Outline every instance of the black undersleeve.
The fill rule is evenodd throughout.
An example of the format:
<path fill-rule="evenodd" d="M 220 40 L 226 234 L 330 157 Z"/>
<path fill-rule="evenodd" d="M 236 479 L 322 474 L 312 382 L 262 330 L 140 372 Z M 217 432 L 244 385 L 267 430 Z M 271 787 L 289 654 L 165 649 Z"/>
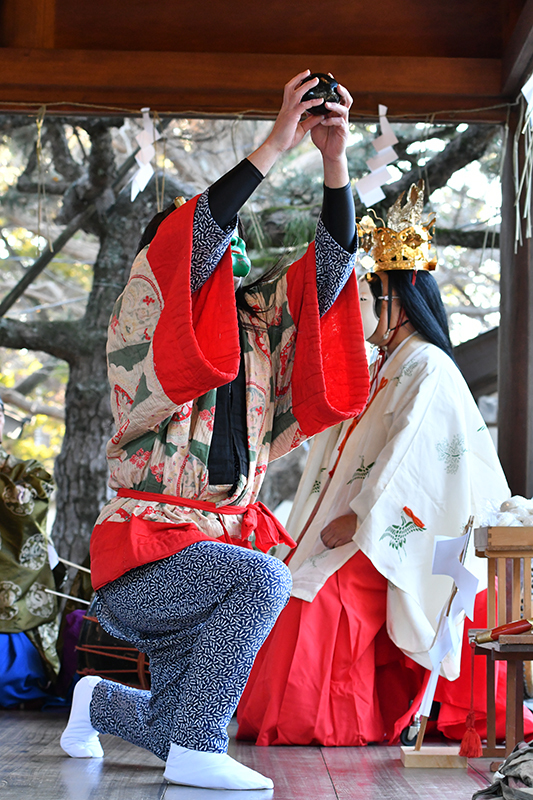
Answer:
<path fill-rule="evenodd" d="M 240 209 L 259 185 L 264 177 L 260 172 L 248 159 L 245 159 L 209 187 L 208 201 L 211 214 L 218 225 L 224 230 L 234 220 Z M 355 209 L 350 184 L 345 187 L 334 189 L 324 186 L 322 217 L 325 226 L 332 237 L 346 252 L 353 252 L 355 241 Z"/>
<path fill-rule="evenodd" d="M 324 191 L 322 211 L 322 219 L 326 228 L 334 240 L 346 251 L 352 253 L 356 242 L 355 229 L 355 208 L 350 183 L 344 187 L 334 189 L 324 186 Z"/>
<path fill-rule="evenodd" d="M 208 201 L 211 214 L 221 229 L 225 229 L 235 218 L 241 208 L 264 178 L 260 172 L 248 159 L 244 159 L 231 170 L 209 187 Z"/>

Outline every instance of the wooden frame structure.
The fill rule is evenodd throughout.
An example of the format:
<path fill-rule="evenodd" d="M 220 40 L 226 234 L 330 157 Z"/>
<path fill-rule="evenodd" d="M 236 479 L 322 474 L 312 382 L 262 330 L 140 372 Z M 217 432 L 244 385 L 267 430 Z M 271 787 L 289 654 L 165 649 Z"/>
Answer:
<path fill-rule="evenodd" d="M 304 68 L 334 73 L 354 94 L 353 118 L 375 118 L 378 102 L 389 106 L 389 119 L 511 123 L 503 180 L 501 318 L 499 341 L 500 455 L 513 492 L 533 496 L 533 288 L 531 239 L 514 251 L 515 212 L 511 145 L 517 119 L 512 106 L 533 67 L 533 0 L 403 0 L 383 0 L 379 5 L 360 0 L 332 0 L 327 6 L 303 0 L 273 0 L 268 4 L 234 0 L 231 5 L 218 0 L 59 0 L 0 0 L 0 112 L 34 111 L 45 103 L 48 113 L 137 113 L 141 105 L 175 115 L 273 116 L 279 106 L 280 90 L 286 80 Z"/>
<path fill-rule="evenodd" d="M 524 739 L 523 711 L 524 689 L 524 662 L 533 660 L 533 634 L 529 634 L 500 636 L 498 641 L 475 645 L 475 655 L 483 655 L 486 659 L 487 699 L 487 743 L 483 750 L 483 756 L 502 759 L 508 756 L 518 742 Z M 520 619 L 530 619 L 532 611 L 531 580 L 531 569 L 533 553 L 533 527 L 494 527 L 476 529 L 475 534 L 475 544 L 476 556 L 488 558 L 487 628 L 492 630 L 496 626 Z M 506 688 L 506 726 L 505 745 L 496 744 L 495 661 L 505 661 L 507 665 Z"/>
<path fill-rule="evenodd" d="M 448 110 L 454 119 L 505 120 L 505 102 L 515 99 L 530 61 L 533 8 L 531 0 L 449 0 L 445 5 L 439 0 L 384 0 L 378 5 L 359 0 L 333 0 L 326 6 L 304 0 L 273 0 L 269 5 L 236 0 L 230 5 L 219 0 L 90 0 L 2 0 L 0 4 L 0 108 L 13 109 L 12 103 L 84 103 L 136 110 L 145 105 L 172 113 L 273 114 L 279 106 L 280 89 L 290 76 L 309 66 L 313 71 L 332 71 L 354 94 L 353 114 L 375 116 L 378 102 L 389 105 L 392 113 L 416 119 Z"/>

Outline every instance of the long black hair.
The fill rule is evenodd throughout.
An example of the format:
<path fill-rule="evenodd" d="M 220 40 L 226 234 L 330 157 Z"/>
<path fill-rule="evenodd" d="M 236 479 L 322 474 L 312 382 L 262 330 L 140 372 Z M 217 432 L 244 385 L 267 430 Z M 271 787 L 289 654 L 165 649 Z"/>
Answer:
<path fill-rule="evenodd" d="M 247 294 L 252 296 L 255 289 L 260 289 L 264 284 L 274 281 L 287 271 L 289 266 L 282 255 L 279 260 L 272 265 L 266 272 L 262 274 L 252 282 L 248 284 L 242 284 L 236 292 L 236 304 L 237 308 L 246 312 L 251 316 L 260 319 L 259 314 L 268 311 L 271 307 L 271 305 L 260 311 L 250 305 L 246 297 Z"/>
<path fill-rule="evenodd" d="M 249 284 L 240 286 L 236 293 L 236 303 L 237 307 L 254 317 L 258 317 L 258 311 L 250 306 L 245 296 L 246 293 L 252 291 L 256 288 L 269 281 L 276 279 L 287 267 L 282 258 L 257 279 Z M 159 226 L 172 212 L 176 210 L 176 205 L 173 203 L 162 211 L 157 213 L 151 220 L 146 227 L 139 242 L 136 255 L 152 242 L 155 236 Z M 242 239 L 244 234 L 240 218 L 238 221 L 238 232 Z"/>
<path fill-rule="evenodd" d="M 419 333 L 429 342 L 437 346 L 454 360 L 453 349 L 450 339 L 447 317 L 436 280 L 428 270 L 418 270 L 413 283 L 413 270 L 387 270 L 388 280 L 388 296 L 397 295 L 400 299 L 401 305 L 409 321 L 415 329 Z M 374 294 L 374 286 L 379 275 L 379 271 L 373 275 L 371 286 Z M 384 294 L 380 287 L 379 295 Z M 380 280 L 378 286 L 382 286 Z"/>
<path fill-rule="evenodd" d="M 168 216 L 174 211 L 176 210 L 176 204 L 173 202 L 163 210 L 155 215 L 150 221 L 146 227 L 139 242 L 136 255 L 148 245 L 154 238 L 158 228 L 163 221 Z"/>

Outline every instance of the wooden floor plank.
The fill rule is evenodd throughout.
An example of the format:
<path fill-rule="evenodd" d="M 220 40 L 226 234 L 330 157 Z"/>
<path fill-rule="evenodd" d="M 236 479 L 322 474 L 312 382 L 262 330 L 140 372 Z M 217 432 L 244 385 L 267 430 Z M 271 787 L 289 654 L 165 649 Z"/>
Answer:
<path fill-rule="evenodd" d="M 32 800 L 115 800 L 161 800 L 167 785 L 162 779 L 163 763 L 150 753 L 111 736 L 101 736 L 106 759 L 74 759 L 66 757 L 59 747 L 59 739 L 66 722 L 66 714 L 46 712 L 15 712 L 0 712 L 0 797 L 4 800 L 21 800 L 26 797 Z"/>
<path fill-rule="evenodd" d="M 259 747 L 246 743 L 237 743 L 232 740 L 230 744 L 229 753 L 239 761 L 269 777 L 275 782 L 275 800 L 336 800 L 337 796 L 332 785 L 321 751 L 320 747 Z"/>
<path fill-rule="evenodd" d="M 470 800 L 474 792 L 486 786 L 489 781 L 475 769 L 408 769 L 401 765 L 399 747 L 390 747 L 385 745 L 359 748 L 323 748 L 324 759 L 328 769 L 339 800 L 352 800 L 356 797 L 360 800 L 374 800 L 378 797 L 382 800 L 412 800 L 416 798 L 439 798 L 439 800 Z"/>
<path fill-rule="evenodd" d="M 494 779 L 494 771 L 490 770 L 490 765 L 496 760 L 493 758 L 481 758 L 477 759 L 469 759 L 469 767 L 475 771 L 489 783 L 492 783 Z"/>
<path fill-rule="evenodd" d="M 473 792 L 491 782 L 490 760 L 473 760 L 468 770 L 405 769 L 400 763 L 399 748 L 383 746 L 352 748 L 288 747 L 257 747 L 250 743 L 234 741 L 235 724 L 230 725 L 230 756 L 274 779 L 275 791 L 232 792 L 196 789 L 165 784 L 162 762 L 150 753 L 111 736 L 102 736 L 106 759 L 70 759 L 60 751 L 59 738 L 66 721 L 65 712 L 0 712 L 0 800 L 159 800 L 355 800 L 412 800 L 416 798 L 446 800 L 470 800 Z"/>

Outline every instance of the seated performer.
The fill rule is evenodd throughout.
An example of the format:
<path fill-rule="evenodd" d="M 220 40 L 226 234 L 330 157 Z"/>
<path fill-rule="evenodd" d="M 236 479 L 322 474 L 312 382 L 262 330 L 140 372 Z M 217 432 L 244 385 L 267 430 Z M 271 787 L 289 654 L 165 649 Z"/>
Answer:
<path fill-rule="evenodd" d="M 488 430 L 453 359 L 446 316 L 429 257 L 430 225 L 420 223 L 424 192 L 413 185 L 404 207 L 399 198 L 389 213 L 388 227 L 367 226 L 361 244 L 374 255 L 375 271 L 359 281 L 365 339 L 380 349 L 371 371 L 371 391 L 366 409 L 355 421 L 323 433 L 314 441 L 287 528 L 296 539 L 323 491 L 320 504 L 289 563 L 293 578 L 292 596 L 256 660 L 238 711 L 238 739 L 255 739 L 259 745 L 309 744 L 351 746 L 394 739 L 401 731 L 397 723 L 407 713 L 431 664 L 428 653 L 434 639 L 437 617 L 451 590 L 450 578 L 431 574 L 435 536 L 461 536 L 470 515 L 482 512 L 487 501 L 503 501 L 510 494 Z M 458 685 L 441 679 L 436 698 L 443 702 L 439 724 L 453 737 L 462 729 L 470 699 L 470 669 Z M 445 658 L 442 668 L 451 681 L 459 675 L 458 659 Z M 485 716 L 485 699 L 479 690 L 476 711 Z M 478 571 L 486 569 L 482 560 L 476 559 Z M 470 647 L 465 647 L 465 659 L 470 659 Z"/>
<path fill-rule="evenodd" d="M 238 702 L 256 654 L 290 595 L 290 572 L 279 560 L 264 554 L 278 541 L 292 542 L 273 516 L 256 499 L 268 464 L 315 433 L 363 408 L 368 392 L 368 376 L 353 268 L 356 228 L 345 155 L 351 95 L 340 86 L 341 103 L 328 105 L 328 115 L 306 116 L 307 110 L 321 101 L 301 101 L 312 81 L 302 85 L 308 70 L 286 84 L 281 110 L 265 143 L 200 196 L 172 211 L 159 226 L 149 226 L 126 288 L 116 304 L 109 328 L 108 357 L 116 431 L 108 446 L 112 488 L 119 491 L 100 513 L 91 541 L 91 566 L 99 622 L 111 634 L 132 642 L 150 658 L 151 691 L 141 691 L 94 677 L 83 678 L 76 687 L 71 715 L 60 744 L 72 757 L 102 757 L 97 732 L 110 733 L 148 749 L 166 762 L 164 777 L 171 782 L 209 788 L 237 789 L 272 788 L 272 781 L 228 757 L 226 728 Z M 314 244 L 287 272 L 251 285 L 235 293 L 245 259 L 242 243 L 233 239 L 237 212 L 282 152 L 292 149 L 308 131 L 323 157 L 325 201 Z"/>
<path fill-rule="evenodd" d="M 23 460 L 7 453 L 2 444 L 5 419 L 3 402 L 0 398 L 0 707 L 39 706 L 51 698 L 50 685 L 56 681 L 59 670 L 59 661 L 56 650 L 57 630 L 57 603 L 55 597 L 46 590 L 56 590 L 53 572 L 48 559 L 46 525 L 50 499 L 53 489 L 53 479 L 41 463 L 35 459 Z"/>

